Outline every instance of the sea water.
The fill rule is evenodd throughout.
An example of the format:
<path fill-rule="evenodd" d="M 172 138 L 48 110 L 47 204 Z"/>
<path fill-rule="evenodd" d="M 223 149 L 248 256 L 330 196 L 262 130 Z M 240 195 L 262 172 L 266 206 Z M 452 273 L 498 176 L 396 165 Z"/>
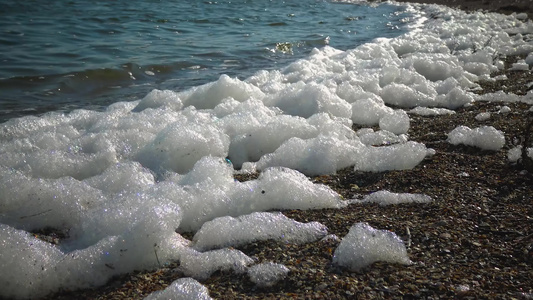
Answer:
<path fill-rule="evenodd" d="M 0 123 L 13 117 L 50 111 L 67 111 L 77 108 L 101 109 L 114 102 L 140 99 L 154 88 L 178 91 L 215 80 L 222 74 L 245 78 L 262 69 L 268 70 L 280 68 L 295 60 L 307 56 L 312 48 L 328 45 L 345 50 L 379 37 L 394 37 L 406 31 L 402 26 L 408 16 L 401 7 L 389 5 L 374 6 L 342 3 L 322 0 L 280 1 L 276 0 L 168 1 L 155 0 L 131 1 L 93 1 L 81 0 L 59 1 L 25 1 L 5 0 L 0 3 Z"/>

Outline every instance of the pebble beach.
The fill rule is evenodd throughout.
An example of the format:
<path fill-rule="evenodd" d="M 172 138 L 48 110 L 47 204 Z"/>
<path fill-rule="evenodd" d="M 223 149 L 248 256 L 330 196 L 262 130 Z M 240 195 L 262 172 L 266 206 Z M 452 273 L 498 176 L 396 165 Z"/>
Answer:
<path fill-rule="evenodd" d="M 532 99 L 533 75 L 525 62 L 529 55 L 503 56 L 501 68 L 476 84 L 480 86 L 472 91 L 477 100 L 444 113 L 429 115 L 406 109 L 410 122 L 408 139 L 422 144 L 434 151 L 413 168 L 375 172 L 362 171 L 349 167 L 338 170 L 333 175 L 307 176 L 312 183 L 325 185 L 340 195 L 347 205 L 341 209 L 332 208 L 304 210 L 296 209 L 280 210 L 284 216 L 302 223 L 317 222 L 327 227 L 327 236 L 310 243 L 294 243 L 283 240 L 264 240 L 236 245 L 229 248 L 241 252 L 258 264 L 278 263 L 286 276 L 272 284 L 260 284 L 247 273 L 233 270 L 219 270 L 198 281 L 205 289 L 205 298 L 222 299 L 507 299 L 533 299 L 533 201 L 533 160 L 526 155 L 510 157 L 519 146 L 532 147 L 533 124 Z M 53 293 L 44 299 L 131 299 L 158 298 L 156 292 L 164 290 L 177 280 L 189 277 L 187 271 L 176 261 L 148 271 L 137 271 L 115 276 L 103 287 Z M 356 270 L 334 264 L 336 251 L 353 226 L 361 223 L 397 235 L 407 251 L 408 260 L 400 264 L 380 261 Z M 524 22 L 533 17 L 533 6 L 528 0 L 492 1 L 456 1 L 452 0 L 416 1 L 411 2 L 441 4 L 471 12 L 484 11 L 518 15 Z M 450 133 L 461 125 L 471 128 L 494 127 L 504 135 L 505 143 L 494 151 L 450 141 Z M 364 202 L 365 197 L 379 191 L 421 195 L 430 201 L 391 204 Z M 65 236 L 53 230 L 33 231 L 34 236 L 52 244 L 59 244 Z M 256 172 L 242 172 L 234 175 L 235 180 L 242 182 L 252 181 L 261 176 L 261 169 Z M 194 240 L 194 232 L 179 232 L 186 240 Z M 368 126 L 354 124 L 351 129 L 356 132 Z"/>

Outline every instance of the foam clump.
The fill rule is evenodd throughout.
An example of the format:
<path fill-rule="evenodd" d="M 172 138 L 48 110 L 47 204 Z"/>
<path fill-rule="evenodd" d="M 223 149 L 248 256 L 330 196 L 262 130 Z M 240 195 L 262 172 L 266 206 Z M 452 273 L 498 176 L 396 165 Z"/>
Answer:
<path fill-rule="evenodd" d="M 501 90 L 496 92 L 492 93 L 483 94 L 482 99 L 479 95 L 479 99 L 484 101 L 495 102 L 500 102 L 521 103 L 519 102 L 525 103 L 530 105 L 533 104 L 533 94 L 530 90 L 526 95 L 518 95 L 511 93 L 507 93 Z"/>
<path fill-rule="evenodd" d="M 198 250 L 201 251 L 232 246 L 236 247 L 247 243 L 264 240 L 277 240 L 288 243 L 296 243 L 300 244 L 312 242 L 324 237 L 327 233 L 327 228 L 318 222 L 302 223 L 296 221 L 288 218 L 280 213 L 259 212 L 234 218 L 229 216 L 217 218 L 204 224 L 196 233 L 193 239 L 193 247 Z"/>
<path fill-rule="evenodd" d="M 192 277 L 198 280 L 206 280 L 216 271 L 229 271 L 231 270 L 237 273 L 244 273 L 247 269 L 247 267 L 253 263 L 253 260 L 239 250 L 225 248 L 206 252 L 199 252 L 188 247 L 181 255 L 179 269 L 185 276 Z"/>
<path fill-rule="evenodd" d="M 408 141 L 408 137 L 404 134 L 397 135 L 393 133 L 386 130 L 380 130 L 376 132 L 370 128 L 365 128 L 357 131 L 357 135 L 358 135 L 361 142 L 367 146 L 378 146 L 394 144 L 400 143 L 404 143 Z"/>
<path fill-rule="evenodd" d="M 528 54 L 524 61 L 525 61 L 525 63 L 531 66 L 532 64 L 533 66 L 533 52 L 532 52 Z"/>
<path fill-rule="evenodd" d="M 348 204 L 341 199 L 340 195 L 327 186 L 313 183 L 305 176 L 301 173 L 291 169 L 290 168 L 267 168 L 262 172 L 257 180 L 249 181 L 239 184 L 234 196 L 238 199 L 241 211 L 244 212 L 244 208 L 248 207 L 255 208 L 255 211 L 266 211 L 276 209 L 308 209 L 331 208 L 340 208 L 344 207 Z M 238 214 L 243 215 L 243 213 Z"/>
<path fill-rule="evenodd" d="M 429 105 L 434 104 L 434 100 L 429 97 L 429 96 L 419 92 L 413 88 L 403 83 L 392 82 L 381 89 L 380 95 L 386 104 L 392 105 L 404 108 L 407 108 L 417 106 L 425 106 Z"/>
<path fill-rule="evenodd" d="M 351 227 L 348 234 L 342 239 L 340 244 L 336 249 L 333 256 L 333 263 L 353 271 L 359 271 L 375 262 L 380 261 L 391 263 L 410 264 L 411 262 L 407 255 L 407 251 L 403 242 L 397 235 L 392 232 L 385 230 L 376 230 L 366 223 L 357 223 Z"/>
<path fill-rule="evenodd" d="M 516 162 L 520 159 L 522 158 L 522 154 L 523 146 L 518 146 L 509 150 L 507 156 L 509 161 L 512 162 Z M 526 156 L 532 159 L 533 159 L 533 148 L 527 148 Z"/>
<path fill-rule="evenodd" d="M 355 166 L 355 170 L 378 172 L 390 170 L 399 170 L 412 169 L 422 161 L 428 154 L 427 149 L 423 144 L 410 141 L 383 147 L 375 147 L 367 146 L 362 143 L 374 144 L 377 140 L 388 141 L 395 140 L 399 142 L 406 140 L 402 138 L 381 137 L 374 135 L 357 139 L 340 139 L 334 136 L 319 136 L 315 138 L 304 140 L 297 138 L 293 138 L 284 143 L 274 152 L 264 156 L 254 165 L 257 170 L 263 170 L 268 167 L 281 166 L 297 170 L 309 176 L 328 174 L 333 174 L 338 170 L 350 166 Z"/>
<path fill-rule="evenodd" d="M 111 277 L 138 269 L 153 268 L 160 263 L 166 263 L 171 259 L 177 259 L 181 250 L 184 246 L 175 233 L 164 237 L 163 240 L 158 240 L 160 247 L 148 243 L 152 242 L 154 238 L 135 239 L 131 233 L 118 236 L 107 236 L 87 247 L 71 250 L 42 241 L 25 231 L 16 229 L 7 225 L 0 224 L 0 244 L 3 248 L 0 258 L 0 268 L 11 271 L 0 274 L 0 281 L 2 285 L 1 296 L 11 298 L 37 298 L 42 297 L 61 288 L 71 290 L 96 287 L 105 284 Z M 159 262 L 154 255 L 154 249 L 158 250 Z M 24 290 L 19 288 L 25 286 Z"/>
<path fill-rule="evenodd" d="M 497 151 L 501 149 L 505 144 L 505 138 L 503 132 L 500 131 L 491 126 L 484 126 L 472 129 L 466 126 L 458 126 L 448 134 L 448 142 L 454 145 L 462 144 L 477 147 L 486 150 Z"/>
<path fill-rule="evenodd" d="M 464 106 L 473 102 L 474 102 L 474 96 L 469 92 L 467 92 L 457 86 L 445 95 L 440 95 L 436 98 L 438 101 L 440 106 L 451 109 L 456 109 Z"/>
<path fill-rule="evenodd" d="M 515 63 L 513 63 L 510 69 L 510 70 L 521 71 L 529 71 L 530 67 L 526 60 L 522 59 L 523 60 L 520 60 Z"/>
<path fill-rule="evenodd" d="M 111 194 L 123 192 L 138 191 L 144 190 L 155 184 L 155 179 L 152 172 L 145 168 L 139 162 L 125 162 L 123 163 L 118 163 L 115 165 L 110 167 L 100 174 L 86 179 L 83 182 L 96 189 L 103 191 L 104 193 Z"/>
<path fill-rule="evenodd" d="M 479 121 L 485 121 L 491 118 L 491 113 L 489 112 L 480 112 L 482 113 L 478 113 L 475 117 L 476 120 Z"/>
<path fill-rule="evenodd" d="M 148 194 L 140 193 L 134 194 L 119 195 L 98 207 L 87 212 L 82 221 L 72 227 L 69 232 L 70 239 L 66 240 L 64 246 L 66 250 L 76 250 L 85 248 L 111 237 L 118 240 L 117 247 L 121 246 L 125 253 L 115 253 L 109 256 L 116 260 L 118 270 L 123 267 L 129 268 L 135 266 L 146 268 L 156 266 L 158 262 L 153 255 L 154 250 L 158 252 L 159 261 L 167 261 L 176 257 L 179 252 L 179 248 L 187 244 L 175 231 L 179 226 L 182 218 L 181 207 L 168 198 L 156 198 Z"/>
<path fill-rule="evenodd" d="M 498 111 L 499 114 L 505 114 L 511 112 L 511 108 L 505 105 L 501 107 Z"/>
<path fill-rule="evenodd" d="M 3 271 L 0 274 L 0 281 L 2 284 L 2 289 L 0 295 L 7 298 L 36 298 L 41 297 L 60 287 L 60 283 L 56 281 L 57 276 L 53 276 L 53 269 L 63 257 L 61 251 L 56 247 L 48 243 L 37 239 L 27 232 L 13 228 L 4 224 L 0 224 L 0 245 L 2 249 L 2 254 L 0 257 L 0 267 Z"/>
<path fill-rule="evenodd" d="M 237 135 L 232 139 L 229 151 L 229 156 L 235 167 L 240 168 L 244 162 L 259 160 L 263 155 L 274 152 L 280 145 L 291 138 L 297 137 L 304 139 L 312 138 L 317 136 L 319 132 L 316 127 L 309 124 L 305 118 L 282 115 L 274 118 L 262 126 L 251 130 L 245 134 Z"/>
<path fill-rule="evenodd" d="M 362 145 L 359 140 L 351 140 L 341 139 L 335 136 L 320 136 L 310 139 L 291 138 L 280 146 L 275 152 L 265 155 L 257 162 L 256 167 L 259 170 L 263 170 L 269 167 L 280 166 L 286 167 L 297 170 L 309 176 L 327 174 L 333 174 L 338 170 L 352 165 L 359 150 Z"/>
<path fill-rule="evenodd" d="M 339 97 L 325 86 L 312 82 L 309 83 L 299 82 L 288 87 L 279 93 L 266 98 L 264 101 L 267 106 L 274 106 L 278 107 L 286 114 L 308 118 L 317 113 L 326 113 L 338 117 L 351 118 L 351 105 L 347 102 Z"/>
<path fill-rule="evenodd" d="M 424 158 L 430 154 L 430 150 L 423 144 L 411 141 L 410 142 L 381 147 L 370 147 L 363 151 L 359 152 L 355 160 L 355 164 L 354 169 L 362 171 L 379 172 L 390 170 L 401 170 L 412 169 L 421 162 Z"/>
<path fill-rule="evenodd" d="M 449 109 L 443 108 L 434 108 L 422 107 L 418 106 L 408 111 L 408 113 L 420 115 L 422 116 L 447 115 L 455 114 L 455 111 Z"/>
<path fill-rule="evenodd" d="M 174 281 L 167 287 L 163 290 L 154 292 L 143 299 L 146 300 L 166 300 L 170 299 L 193 300 L 208 300 L 212 299 L 209 295 L 208 289 L 203 285 L 197 281 L 191 278 L 181 278 Z"/>
<path fill-rule="evenodd" d="M 397 110 L 393 112 L 382 117 L 379 121 L 379 125 L 380 129 L 385 130 L 397 134 L 404 134 L 408 132 L 410 125 L 410 120 L 407 114 L 404 110 Z"/>
<path fill-rule="evenodd" d="M 160 90 L 154 89 L 143 98 L 135 107 L 132 111 L 138 112 L 142 111 L 148 108 L 157 108 L 163 106 L 177 111 L 183 108 L 183 104 L 177 93 L 173 91 L 167 90 Z"/>
<path fill-rule="evenodd" d="M 237 78 L 232 78 L 224 74 L 216 81 L 205 84 L 180 93 L 179 96 L 182 99 L 184 106 L 193 106 L 198 109 L 212 109 L 225 100 L 229 98 L 242 102 L 252 98 L 260 99 L 264 97 L 264 93 L 256 86 L 242 81 Z"/>
<path fill-rule="evenodd" d="M 214 156 L 223 157 L 227 156 L 230 142 L 228 136 L 213 126 L 208 124 L 199 124 L 189 123 L 185 124 L 178 122 L 170 125 L 159 133 L 153 141 L 140 150 L 137 159 L 145 166 L 156 172 L 160 172 L 168 170 L 180 173 L 188 172 L 193 166 L 195 162 L 205 156 Z"/>
<path fill-rule="evenodd" d="M 286 277 L 290 270 L 285 266 L 281 264 L 269 262 L 254 265 L 248 268 L 247 273 L 251 281 L 259 287 L 269 287 L 273 286 Z"/>
<path fill-rule="evenodd" d="M 361 202 L 377 203 L 382 206 L 399 204 L 406 203 L 428 203 L 433 201 L 431 197 L 427 195 L 422 194 L 402 193 L 394 193 L 386 190 L 382 190 L 370 194 L 364 197 Z"/>
<path fill-rule="evenodd" d="M 385 105 L 383 100 L 378 96 L 374 94 L 370 94 L 368 98 L 359 99 L 352 103 L 352 113 L 351 120 L 356 124 L 371 126 L 379 123 L 379 120 L 384 116 L 394 111 L 389 107 Z"/>
<path fill-rule="evenodd" d="M 203 223 L 225 215 L 238 216 L 260 211 L 287 209 L 341 208 L 347 205 L 335 191 L 325 185 L 315 184 L 302 174 L 296 171 L 285 168 L 270 168 L 263 171 L 257 179 L 242 182 L 234 181 L 233 176 L 233 170 L 230 164 L 218 157 L 205 157 L 196 163 L 191 171 L 185 175 L 176 174 L 159 183 L 152 186 L 144 192 L 151 199 L 168 199 L 182 208 L 182 219 L 179 225 L 179 231 L 197 231 Z"/>
<path fill-rule="evenodd" d="M 2 202 L 2 212 L 0 216 L 0 222 L 20 229 L 33 230 L 47 227 L 68 229 L 78 223 L 88 211 L 90 207 L 98 206 L 106 200 L 101 190 L 96 189 L 71 177 L 66 177 L 55 179 L 37 179 L 29 177 L 22 172 L 0 166 L 0 198 Z"/>

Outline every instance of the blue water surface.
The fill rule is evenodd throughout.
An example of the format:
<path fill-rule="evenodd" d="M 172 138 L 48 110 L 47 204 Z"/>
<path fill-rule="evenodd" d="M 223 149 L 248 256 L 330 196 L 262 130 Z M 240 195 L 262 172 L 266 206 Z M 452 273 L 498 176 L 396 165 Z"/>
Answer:
<path fill-rule="evenodd" d="M 405 32 L 403 25 L 407 16 L 402 7 L 386 4 L 372 5 L 315 0 L 248 0 L 214 1 L 127 0 L 103 1 L 73 0 L 69 1 L 3 0 L 0 4 L 0 122 L 19 116 L 54 111 L 66 111 L 77 108 L 100 109 L 114 102 L 140 99 L 153 88 L 179 90 L 216 80 L 222 73 L 243 79 L 262 69 L 278 69 L 299 58 L 305 57 L 313 48 L 328 45 L 345 51 L 378 37 L 394 37 Z"/>

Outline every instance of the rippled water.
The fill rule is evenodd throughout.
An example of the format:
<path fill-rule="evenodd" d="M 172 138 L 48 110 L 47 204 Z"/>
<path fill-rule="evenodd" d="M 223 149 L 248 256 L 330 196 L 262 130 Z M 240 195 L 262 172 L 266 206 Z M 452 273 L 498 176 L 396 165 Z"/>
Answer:
<path fill-rule="evenodd" d="M 345 50 L 378 37 L 392 37 L 403 33 L 402 21 L 406 16 L 400 7 L 385 4 L 374 6 L 314 0 L 284 1 L 264 0 L 206 1 L 170 1 L 144 0 L 90 1 L 86 0 L 56 1 L 29 0 L 25 1 L 3 0 L 0 4 L 0 122 L 13 117 L 50 111 L 83 108 L 99 109 L 114 102 L 139 99 L 154 88 L 180 90 L 215 80 L 222 74 L 244 78 L 262 69 L 280 68 L 297 59 L 306 56 L 313 47 L 321 47 L 327 44 Z"/>

